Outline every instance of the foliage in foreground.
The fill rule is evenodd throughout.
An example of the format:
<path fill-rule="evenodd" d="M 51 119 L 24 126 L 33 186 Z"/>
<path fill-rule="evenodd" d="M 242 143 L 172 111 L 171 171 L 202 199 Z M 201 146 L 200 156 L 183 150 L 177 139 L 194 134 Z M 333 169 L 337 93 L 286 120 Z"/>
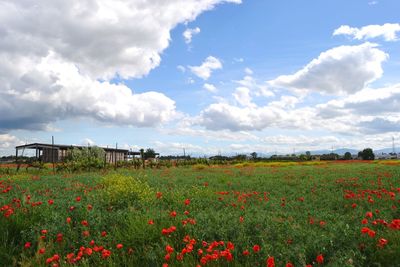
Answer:
<path fill-rule="evenodd" d="M 165 264 L 172 266 L 291 266 L 320 266 L 397 266 L 400 248 L 400 171 L 398 166 L 375 164 L 335 164 L 283 166 L 238 165 L 233 167 L 196 166 L 192 168 L 179 168 L 139 171 L 123 170 L 106 174 L 54 175 L 5 175 L 0 178 L 0 262 L 5 266 L 68 266 L 72 264 L 83 266 L 161 266 Z"/>

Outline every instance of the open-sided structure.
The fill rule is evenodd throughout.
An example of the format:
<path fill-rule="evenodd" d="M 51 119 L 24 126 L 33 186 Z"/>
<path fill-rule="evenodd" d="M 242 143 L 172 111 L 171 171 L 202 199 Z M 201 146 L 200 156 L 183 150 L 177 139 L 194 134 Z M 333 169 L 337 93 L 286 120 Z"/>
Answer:
<path fill-rule="evenodd" d="M 18 160 L 19 152 L 20 150 L 31 149 L 35 149 L 35 155 L 36 159 L 45 163 L 52 163 L 63 162 L 73 148 L 79 148 L 77 149 L 90 148 L 90 147 L 70 145 L 49 144 L 37 143 L 33 143 L 31 144 L 21 145 L 16 147 L 16 157 Z M 105 152 L 105 162 L 110 163 L 115 163 L 119 161 L 126 161 L 138 155 L 141 155 L 140 152 L 136 152 L 125 149 L 111 148 L 107 148 L 101 147 Z"/>

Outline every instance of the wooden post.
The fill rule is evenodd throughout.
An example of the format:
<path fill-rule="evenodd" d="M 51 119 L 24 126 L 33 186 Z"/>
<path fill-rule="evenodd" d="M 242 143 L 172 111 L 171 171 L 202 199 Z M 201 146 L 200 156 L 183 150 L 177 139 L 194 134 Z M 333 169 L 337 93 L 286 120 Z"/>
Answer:
<path fill-rule="evenodd" d="M 55 173 L 55 168 L 54 153 L 54 136 L 52 136 L 52 154 L 51 152 L 52 156 L 52 160 L 53 168 L 53 173 Z"/>
<path fill-rule="evenodd" d="M 117 166 L 117 153 L 116 149 L 118 148 L 118 143 L 116 143 L 116 145 L 114 153 L 115 157 L 114 156 L 115 164 L 115 169 Z"/>
<path fill-rule="evenodd" d="M 15 161 L 17 166 L 17 173 L 19 171 L 18 156 L 18 149 L 16 146 L 16 157 Z"/>
<path fill-rule="evenodd" d="M 145 169 L 145 160 L 144 153 L 144 149 L 140 149 L 141 159 L 142 159 L 143 169 Z"/>

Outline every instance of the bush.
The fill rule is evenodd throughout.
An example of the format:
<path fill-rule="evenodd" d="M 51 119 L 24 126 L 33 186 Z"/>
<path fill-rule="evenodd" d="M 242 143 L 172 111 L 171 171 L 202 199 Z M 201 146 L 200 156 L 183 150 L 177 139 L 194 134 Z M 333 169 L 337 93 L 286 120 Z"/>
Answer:
<path fill-rule="evenodd" d="M 104 187 L 104 190 L 107 200 L 112 203 L 127 202 L 149 202 L 153 199 L 155 194 L 149 185 L 144 181 L 142 181 L 134 177 L 116 173 L 106 175 L 102 180 L 101 183 Z"/>
<path fill-rule="evenodd" d="M 80 170 L 93 169 L 100 169 L 105 167 L 105 150 L 99 147 L 93 146 L 94 147 L 75 148 L 71 149 L 68 156 L 66 158 L 65 164 L 58 168 L 60 170 L 76 171 Z"/>

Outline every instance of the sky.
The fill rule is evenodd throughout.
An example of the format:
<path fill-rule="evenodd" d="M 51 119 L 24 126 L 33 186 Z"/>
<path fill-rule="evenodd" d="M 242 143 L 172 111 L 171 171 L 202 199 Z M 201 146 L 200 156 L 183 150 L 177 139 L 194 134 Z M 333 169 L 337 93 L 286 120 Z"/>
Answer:
<path fill-rule="evenodd" d="M 300 0 L 296 1 L 282 0 L 130 0 L 69 0 L 0 0 L 0 155 L 13 154 L 15 145 L 37 142 L 50 143 L 53 135 L 57 144 L 95 145 L 134 149 L 152 148 L 164 155 L 174 154 L 205 155 L 245 153 L 291 153 L 295 151 L 348 148 L 361 149 L 368 147 L 376 149 L 392 146 L 392 137 L 400 148 L 400 30 L 400 2 L 396 0 Z"/>

